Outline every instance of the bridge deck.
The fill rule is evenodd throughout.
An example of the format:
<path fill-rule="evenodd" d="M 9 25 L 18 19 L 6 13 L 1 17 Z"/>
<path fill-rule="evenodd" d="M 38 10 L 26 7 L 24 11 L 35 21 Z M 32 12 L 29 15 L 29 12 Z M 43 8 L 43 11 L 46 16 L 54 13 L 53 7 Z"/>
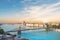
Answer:
<path fill-rule="evenodd" d="M 36 29 L 27 29 L 19 30 L 19 31 L 23 31 L 32 30 L 38 30 L 42 28 L 38 28 Z M 18 31 L 18 30 L 14 31 L 6 31 L 9 32 L 14 32 Z"/>

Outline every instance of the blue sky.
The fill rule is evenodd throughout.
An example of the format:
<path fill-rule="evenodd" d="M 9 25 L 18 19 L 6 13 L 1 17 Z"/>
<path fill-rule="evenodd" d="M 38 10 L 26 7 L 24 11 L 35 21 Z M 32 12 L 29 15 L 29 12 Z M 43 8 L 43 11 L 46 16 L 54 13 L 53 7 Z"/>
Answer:
<path fill-rule="evenodd" d="M 41 20 L 39 19 L 47 20 L 45 19 L 50 20 L 57 19 L 57 21 L 60 17 L 60 0 L 0 0 L 0 22 L 1 20 L 5 21 L 3 20 L 8 20 L 21 19 L 36 19 Z"/>

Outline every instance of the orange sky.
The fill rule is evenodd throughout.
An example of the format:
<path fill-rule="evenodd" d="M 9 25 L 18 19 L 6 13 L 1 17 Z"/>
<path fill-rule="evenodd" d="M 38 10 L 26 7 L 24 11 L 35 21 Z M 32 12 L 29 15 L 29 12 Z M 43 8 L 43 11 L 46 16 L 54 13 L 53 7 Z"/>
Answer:
<path fill-rule="evenodd" d="M 29 23 L 34 22 L 32 23 L 41 22 L 39 23 L 44 22 L 42 23 L 51 22 L 60 22 L 60 20 L 58 19 L 54 19 L 50 20 L 46 19 L 0 19 L 0 23 L 22 23 L 23 21 L 27 22 L 31 22 Z"/>

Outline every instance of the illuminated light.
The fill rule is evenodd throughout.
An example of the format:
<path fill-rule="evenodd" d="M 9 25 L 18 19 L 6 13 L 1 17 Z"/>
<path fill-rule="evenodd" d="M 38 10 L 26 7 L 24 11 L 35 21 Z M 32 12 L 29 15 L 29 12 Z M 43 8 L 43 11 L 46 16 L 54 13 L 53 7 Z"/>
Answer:
<path fill-rule="evenodd" d="M 46 18 L 44 18 L 43 21 L 43 23 L 48 23 L 48 19 Z"/>

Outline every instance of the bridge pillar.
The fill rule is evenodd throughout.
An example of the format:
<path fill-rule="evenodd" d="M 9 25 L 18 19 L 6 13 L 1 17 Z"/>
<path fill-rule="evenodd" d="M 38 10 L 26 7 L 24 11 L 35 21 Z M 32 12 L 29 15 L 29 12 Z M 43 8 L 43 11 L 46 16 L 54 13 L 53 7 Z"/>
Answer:
<path fill-rule="evenodd" d="M 46 31 L 50 30 L 49 29 L 49 24 L 48 23 L 44 24 L 46 25 Z"/>
<path fill-rule="evenodd" d="M 21 38 L 21 27 L 19 27 L 19 30 L 17 32 L 18 38 Z"/>

